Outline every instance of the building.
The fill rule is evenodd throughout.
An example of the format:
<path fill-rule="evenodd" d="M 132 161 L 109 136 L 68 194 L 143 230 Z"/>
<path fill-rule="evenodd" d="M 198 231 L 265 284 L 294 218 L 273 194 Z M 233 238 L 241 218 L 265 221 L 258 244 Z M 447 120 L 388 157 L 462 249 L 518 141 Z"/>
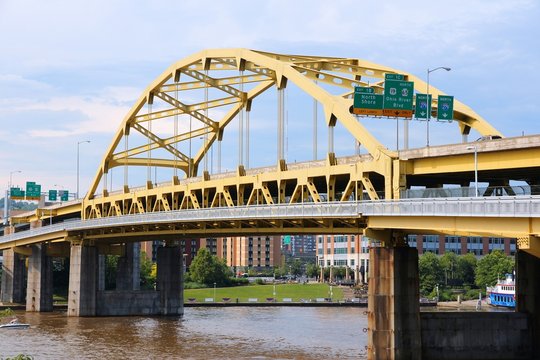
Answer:
<path fill-rule="evenodd" d="M 351 269 L 355 272 L 358 270 L 364 277 L 364 281 L 366 281 L 365 275 L 369 269 L 369 239 L 360 235 L 317 235 L 317 264 L 322 268 L 343 267 L 347 267 Z"/>
<path fill-rule="evenodd" d="M 491 237 L 466 237 L 442 235 L 408 235 L 408 241 L 409 245 L 418 249 L 419 255 L 428 252 L 432 252 L 438 255 L 442 255 L 447 252 L 453 252 L 460 256 L 468 253 L 472 253 L 477 256 L 486 256 L 494 250 L 499 250 L 512 257 L 516 251 L 516 239 Z"/>
<path fill-rule="evenodd" d="M 214 255 L 221 259 L 225 259 L 228 266 L 235 268 L 239 268 L 259 270 L 269 269 L 282 264 L 281 240 L 281 236 L 254 236 L 250 237 L 216 238 L 201 239 L 200 247 L 205 247 Z"/>
<path fill-rule="evenodd" d="M 184 255 L 184 260 L 185 262 L 184 266 L 189 267 L 199 248 L 200 240 L 198 239 L 183 239 L 179 240 L 179 244 Z M 156 262 L 157 258 L 157 248 L 164 245 L 164 241 L 147 241 L 145 242 L 141 242 L 141 252 L 145 252 L 148 258 L 152 260 L 152 262 Z"/>
<path fill-rule="evenodd" d="M 312 235 L 287 235 L 282 237 L 282 249 L 285 255 L 290 257 L 304 259 L 316 259 L 316 236 Z"/>

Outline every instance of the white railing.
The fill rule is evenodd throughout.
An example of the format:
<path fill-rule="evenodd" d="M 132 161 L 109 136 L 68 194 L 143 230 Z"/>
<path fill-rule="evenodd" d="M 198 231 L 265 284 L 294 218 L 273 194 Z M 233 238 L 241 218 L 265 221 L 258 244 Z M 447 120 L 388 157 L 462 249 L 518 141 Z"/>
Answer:
<path fill-rule="evenodd" d="M 535 195 L 533 196 L 469 198 L 443 198 L 421 199 L 407 199 L 392 201 L 372 201 L 359 203 L 359 212 L 364 216 L 449 216 L 472 217 L 540 217 L 540 196 Z"/>
<path fill-rule="evenodd" d="M 130 225 L 155 224 L 177 222 L 210 221 L 260 219 L 323 218 L 348 218 L 376 216 L 449 216 L 472 217 L 540 217 L 540 196 L 518 196 L 517 197 L 455 198 L 408 199 L 389 201 L 335 202 L 245 206 L 202 209 L 193 209 L 120 216 L 88 220 L 70 221 L 28 230 L 0 237 L 0 244 L 8 242 L 56 232 L 81 230 Z"/>

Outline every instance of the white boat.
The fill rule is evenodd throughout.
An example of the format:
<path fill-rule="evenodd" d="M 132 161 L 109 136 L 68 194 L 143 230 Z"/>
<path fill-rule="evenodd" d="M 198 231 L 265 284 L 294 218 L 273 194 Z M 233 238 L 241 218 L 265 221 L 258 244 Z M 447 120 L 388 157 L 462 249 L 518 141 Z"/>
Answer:
<path fill-rule="evenodd" d="M 515 308 L 516 304 L 515 287 L 515 282 L 512 274 L 506 274 L 505 280 L 499 280 L 494 287 L 487 287 L 486 291 L 487 293 L 487 301 L 489 305 L 496 306 L 507 307 L 511 308 Z"/>
<path fill-rule="evenodd" d="M 16 318 L 8 323 L 0 325 L 0 328 L 11 329 L 26 329 L 30 327 L 30 325 L 25 323 L 20 323 Z"/>

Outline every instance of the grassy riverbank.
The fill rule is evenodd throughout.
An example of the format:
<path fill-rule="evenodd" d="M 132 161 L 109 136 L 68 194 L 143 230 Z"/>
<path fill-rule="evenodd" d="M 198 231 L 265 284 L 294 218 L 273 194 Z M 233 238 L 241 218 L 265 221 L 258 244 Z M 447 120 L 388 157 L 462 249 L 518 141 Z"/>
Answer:
<path fill-rule="evenodd" d="M 305 300 L 330 297 L 330 286 L 326 284 L 311 284 L 275 284 L 275 296 L 273 295 L 274 287 L 272 284 L 262 285 L 253 285 L 232 287 L 220 288 L 215 288 L 215 301 L 222 301 L 223 298 L 229 298 L 233 301 L 246 302 L 250 299 L 257 298 L 259 302 L 264 301 L 268 298 L 276 298 L 278 302 L 286 298 L 290 298 L 294 302 Z M 204 302 L 206 298 L 214 298 L 214 288 L 207 288 L 203 289 L 186 289 L 184 293 L 184 298 L 187 303 L 189 299 L 196 299 L 197 302 Z M 343 300 L 343 291 L 339 288 L 333 285 L 332 290 L 332 297 L 333 301 Z"/>

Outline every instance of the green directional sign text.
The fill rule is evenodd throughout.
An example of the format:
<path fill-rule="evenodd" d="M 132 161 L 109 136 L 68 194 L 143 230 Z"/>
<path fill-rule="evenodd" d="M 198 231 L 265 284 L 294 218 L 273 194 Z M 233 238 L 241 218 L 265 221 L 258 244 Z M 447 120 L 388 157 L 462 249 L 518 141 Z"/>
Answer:
<path fill-rule="evenodd" d="M 437 120 L 450 121 L 454 120 L 453 119 L 453 108 L 454 96 L 440 95 L 438 96 L 437 115 Z"/>
<path fill-rule="evenodd" d="M 59 192 L 60 200 L 63 201 L 68 201 L 69 199 L 69 194 L 68 190 L 60 190 Z"/>
<path fill-rule="evenodd" d="M 25 197 L 25 191 L 24 191 L 17 187 L 12 187 L 10 190 L 10 195 L 11 199 L 17 200 L 20 199 L 24 199 Z"/>
<path fill-rule="evenodd" d="M 415 118 L 422 120 L 422 119 L 426 120 L 431 117 L 430 111 L 431 107 L 431 102 L 432 96 L 430 93 L 429 98 L 429 102 L 427 99 L 427 94 L 416 94 L 415 113 Z"/>
<path fill-rule="evenodd" d="M 34 182 L 26 182 L 26 199 L 29 200 L 39 200 L 41 196 L 41 185 L 37 184 Z"/>
<path fill-rule="evenodd" d="M 356 87 L 355 90 L 353 108 L 353 113 L 361 115 L 382 115 L 383 103 L 383 96 L 379 94 L 375 94 L 373 88 L 367 87 Z"/>
<path fill-rule="evenodd" d="M 405 80 L 405 76 L 401 74 L 385 74 L 385 81 L 390 80 L 394 80 L 403 81 Z"/>
<path fill-rule="evenodd" d="M 57 201 L 57 190 L 49 190 L 48 195 L 49 201 Z"/>
<path fill-rule="evenodd" d="M 406 117 L 412 117 L 414 84 L 413 82 L 397 80 L 385 80 L 384 93 L 383 114 L 387 116 Z M 392 75 L 391 73 L 386 75 Z"/>

